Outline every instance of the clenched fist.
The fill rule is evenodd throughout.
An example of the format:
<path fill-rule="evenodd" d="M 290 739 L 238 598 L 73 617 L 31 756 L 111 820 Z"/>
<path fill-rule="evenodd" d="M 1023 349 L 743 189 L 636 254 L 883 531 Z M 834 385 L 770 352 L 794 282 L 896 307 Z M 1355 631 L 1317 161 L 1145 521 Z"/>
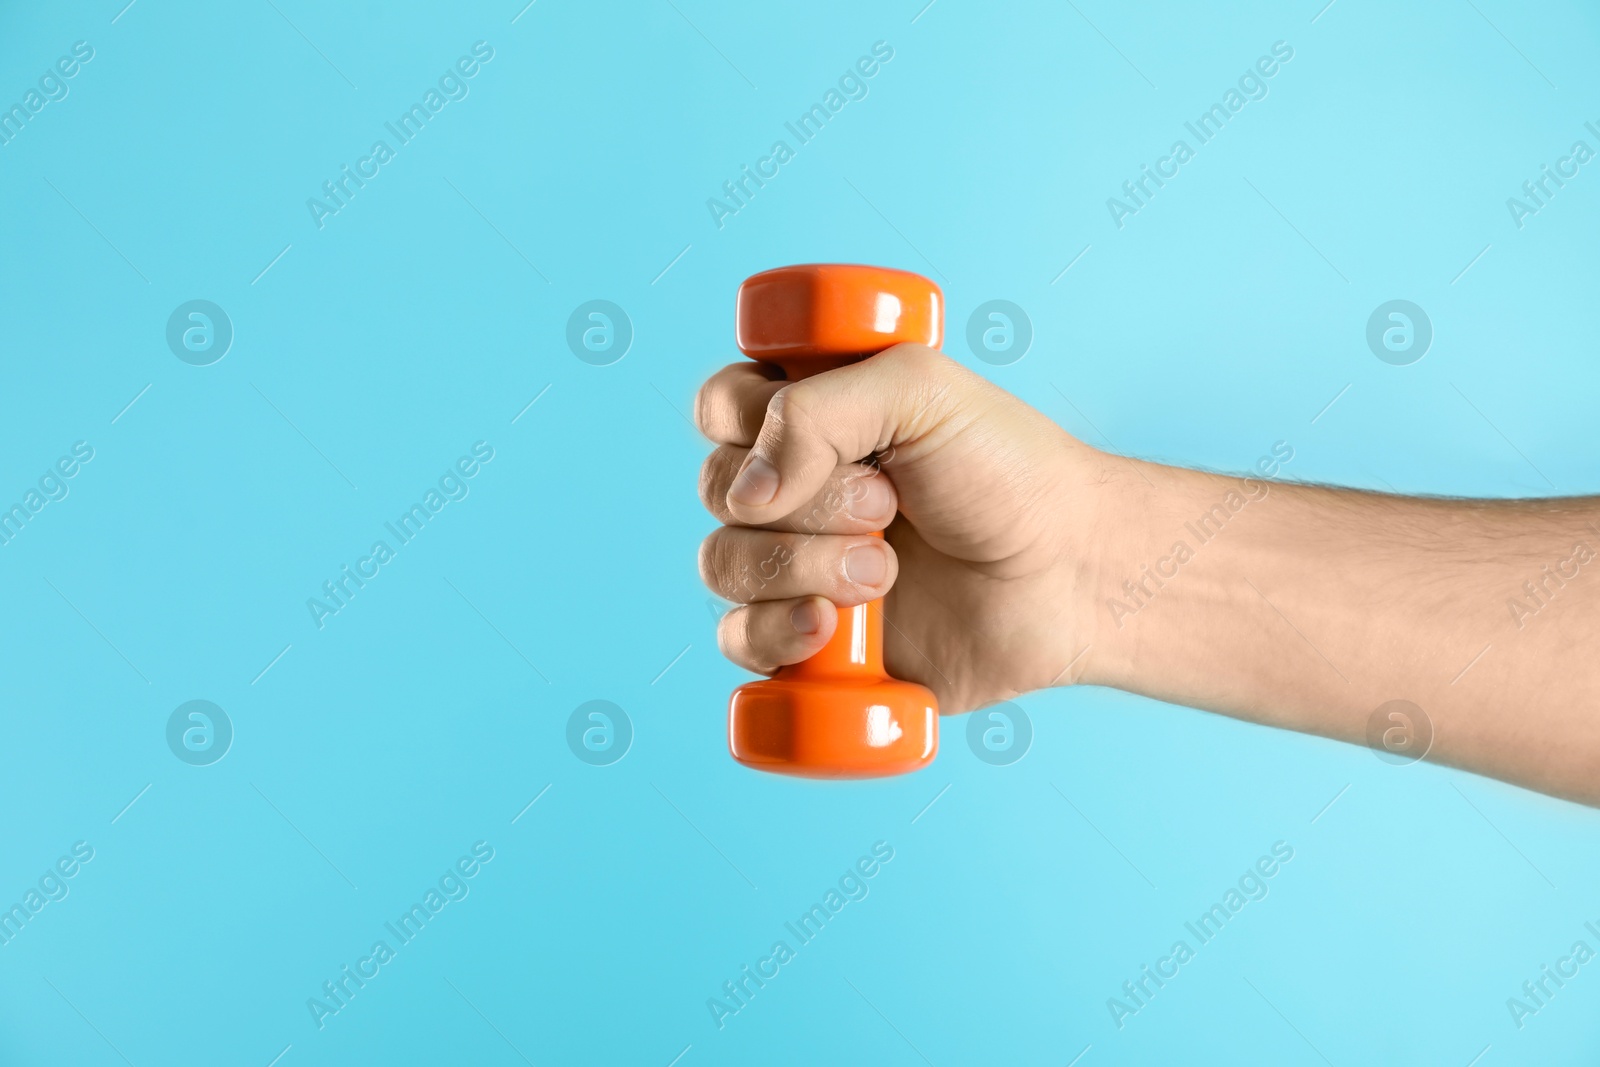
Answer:
<path fill-rule="evenodd" d="M 771 368 L 745 362 L 726 367 L 704 384 L 696 403 L 696 423 L 717 446 L 701 468 L 703 503 L 724 525 L 705 539 L 700 554 L 701 574 L 713 592 L 741 604 L 721 619 L 718 642 L 730 660 L 761 674 L 810 657 L 831 637 L 839 608 L 885 597 L 885 658 L 890 674 L 931 687 L 943 712 L 957 713 L 1066 680 L 1092 623 L 1077 608 L 1096 549 L 1095 487 L 1110 477 L 1112 459 L 1077 441 L 1030 407 L 931 348 L 904 343 L 860 362 L 792 383 L 774 379 Z"/>

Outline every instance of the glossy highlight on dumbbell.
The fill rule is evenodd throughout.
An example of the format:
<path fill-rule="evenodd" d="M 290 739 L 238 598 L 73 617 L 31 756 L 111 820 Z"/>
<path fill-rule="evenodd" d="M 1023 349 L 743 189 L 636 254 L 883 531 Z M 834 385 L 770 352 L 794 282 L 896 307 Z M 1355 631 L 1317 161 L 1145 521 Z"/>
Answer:
<path fill-rule="evenodd" d="M 888 776 L 918 770 L 933 760 L 938 744 L 938 710 L 935 696 L 927 687 L 889 677 L 883 663 L 883 604 L 878 601 L 838 610 L 838 629 L 812 659 L 780 669 L 773 678 L 749 683 L 733 691 L 729 709 L 729 749 L 736 760 L 755 769 L 803 777 L 844 779 Z M 807 264 L 774 269 L 751 276 L 740 286 L 736 303 L 736 342 L 746 357 L 777 365 L 791 381 L 852 363 L 900 343 L 914 342 L 937 348 L 943 334 L 943 294 L 935 283 L 911 272 L 851 264 Z"/>

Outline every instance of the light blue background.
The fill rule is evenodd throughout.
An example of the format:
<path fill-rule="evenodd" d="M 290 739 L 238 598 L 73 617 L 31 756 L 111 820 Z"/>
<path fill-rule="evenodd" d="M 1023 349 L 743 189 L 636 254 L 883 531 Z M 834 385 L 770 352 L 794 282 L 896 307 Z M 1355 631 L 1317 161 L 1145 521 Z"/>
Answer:
<path fill-rule="evenodd" d="M 1175 462 L 1242 471 L 1280 439 L 1295 447 L 1290 478 L 1475 496 L 1595 492 L 1597 162 L 1519 231 L 1504 203 L 1600 119 L 1594 6 L 1511 2 L 1155 4 L 806 3 L 783 10 L 691 0 L 400 5 L 103 3 L 7 6 L 0 18 L 0 103 L 10 104 L 79 39 L 96 56 L 0 154 L 0 497 L 9 505 L 79 439 L 96 457 L 0 554 L 4 681 L 0 902 L 11 903 L 79 839 L 96 857 L 0 954 L 0 1063 L 20 1064 L 640 1063 L 1211 1063 L 1584 1063 L 1600 1055 L 1600 964 L 1591 964 L 1519 1032 L 1504 1003 L 1600 919 L 1600 817 L 1496 782 L 1101 690 L 1026 697 L 1033 750 L 1009 768 L 978 762 L 952 719 L 935 766 L 909 778 L 841 786 L 753 775 L 725 753 L 725 695 L 743 676 L 719 657 L 694 550 L 710 526 L 693 488 L 706 445 L 685 421 L 698 381 L 732 358 L 732 293 L 745 275 L 789 261 L 865 261 L 933 273 L 948 293 L 950 352 L 1096 445 Z M 305 1004 L 479 839 L 496 850 L 471 887 L 319 1032 Z M 304 604 L 479 439 L 496 459 L 320 632 Z M 720 231 L 704 204 L 880 39 L 896 50 L 870 86 Z M 1104 204 L 1279 39 L 1295 58 L 1124 230 Z M 1278 840 L 1295 859 L 1120 1032 L 1105 1004 Z M 724 1030 L 705 1005 L 879 839 L 895 858 Z M 495 58 L 322 230 L 304 204 L 480 39 Z M 997 297 L 1025 307 L 1037 333 L 1027 357 L 1003 368 L 977 361 L 961 339 L 972 308 Z M 579 362 L 563 339 L 572 308 L 597 297 L 625 307 L 637 333 L 626 359 L 605 368 Z M 237 333 L 226 359 L 202 369 L 178 361 L 163 340 L 172 309 L 198 297 L 225 307 Z M 1393 368 L 1366 349 L 1366 316 L 1393 297 L 1424 306 L 1437 334 L 1426 359 Z M 225 707 L 237 734 L 223 761 L 192 768 L 166 748 L 166 717 L 191 698 Z M 592 768 L 566 748 L 567 715 L 591 698 L 625 707 L 637 734 L 621 762 Z"/>

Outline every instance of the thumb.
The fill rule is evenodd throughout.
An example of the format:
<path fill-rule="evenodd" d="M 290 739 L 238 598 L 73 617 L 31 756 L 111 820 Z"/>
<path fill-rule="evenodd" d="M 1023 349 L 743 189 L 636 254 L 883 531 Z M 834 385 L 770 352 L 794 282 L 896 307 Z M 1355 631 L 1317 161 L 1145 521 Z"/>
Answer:
<path fill-rule="evenodd" d="M 893 452 L 898 460 L 906 448 L 915 448 L 951 433 L 963 406 L 958 395 L 982 380 L 935 350 L 916 344 L 901 344 L 853 365 L 830 370 L 785 386 L 770 398 L 757 440 L 728 491 L 728 510 L 741 524 L 758 525 L 778 520 L 815 498 L 839 465 L 855 463 L 876 453 Z"/>

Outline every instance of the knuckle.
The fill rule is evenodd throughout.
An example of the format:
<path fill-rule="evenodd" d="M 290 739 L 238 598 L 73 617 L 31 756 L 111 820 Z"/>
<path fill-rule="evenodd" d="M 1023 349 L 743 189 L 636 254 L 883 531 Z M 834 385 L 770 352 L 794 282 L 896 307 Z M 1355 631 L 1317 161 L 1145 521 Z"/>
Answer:
<path fill-rule="evenodd" d="M 942 399 L 964 383 L 973 379 L 974 375 L 959 363 L 942 353 L 929 349 L 929 358 L 924 362 L 923 373 L 928 394 L 934 400 Z"/>
<path fill-rule="evenodd" d="M 749 620 L 750 610 L 746 608 L 735 608 L 724 614 L 719 622 L 717 630 L 717 640 L 719 649 L 725 657 L 737 663 L 744 663 L 745 651 L 748 646 Z"/>
<path fill-rule="evenodd" d="M 731 586 L 727 579 L 736 557 L 736 551 L 730 543 L 731 539 L 727 534 L 727 527 L 716 529 L 702 541 L 699 556 L 699 568 L 703 582 L 713 591 L 729 599 L 734 599 L 728 594 Z"/>
<path fill-rule="evenodd" d="M 816 388 L 805 381 L 784 386 L 775 392 L 768 402 L 766 412 L 767 424 L 780 430 L 807 424 L 811 416 L 816 400 Z"/>
<path fill-rule="evenodd" d="M 915 433 L 921 432 L 951 414 L 958 407 L 958 399 L 982 379 L 956 361 L 936 350 L 919 345 L 899 346 L 911 350 L 902 354 L 900 371 L 902 398 L 908 413 L 908 429 Z"/>
<path fill-rule="evenodd" d="M 716 386 L 716 378 L 714 377 L 702 384 L 696 394 L 693 407 L 694 423 L 701 433 L 707 436 L 711 436 L 714 428 L 711 424 L 711 414 L 713 403 L 713 392 Z"/>
<path fill-rule="evenodd" d="M 712 453 L 703 462 L 700 469 L 698 486 L 700 499 L 705 509 L 716 516 L 717 512 L 714 505 L 715 497 L 716 473 L 716 454 Z"/>
<path fill-rule="evenodd" d="M 786 386 L 776 391 L 768 400 L 764 411 L 762 433 L 765 434 L 782 426 L 785 415 L 785 410 L 788 404 L 789 392 L 792 386 Z"/>
<path fill-rule="evenodd" d="M 883 362 L 890 364 L 894 369 L 914 374 L 918 377 L 946 375 L 952 368 L 960 368 L 960 364 L 938 349 L 914 342 L 898 344 L 882 353 Z"/>
<path fill-rule="evenodd" d="M 726 514 L 725 498 L 731 481 L 733 470 L 732 459 L 726 446 L 719 446 L 702 462 L 699 479 L 699 493 L 703 506 L 712 514 L 720 518 Z"/>

